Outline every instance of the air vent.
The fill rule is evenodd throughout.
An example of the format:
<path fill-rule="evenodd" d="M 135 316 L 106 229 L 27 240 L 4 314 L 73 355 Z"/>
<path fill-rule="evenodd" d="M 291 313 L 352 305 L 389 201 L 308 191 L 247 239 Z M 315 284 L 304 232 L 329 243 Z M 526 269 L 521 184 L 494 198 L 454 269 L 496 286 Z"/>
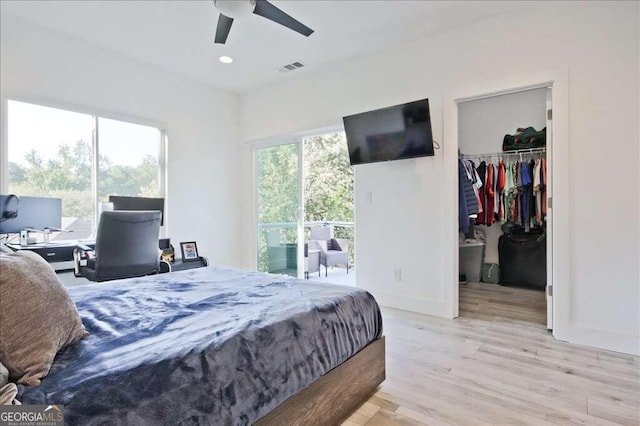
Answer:
<path fill-rule="evenodd" d="M 284 73 L 296 70 L 305 66 L 305 65 L 300 62 L 297 61 L 286 65 L 278 69 L 279 72 Z"/>

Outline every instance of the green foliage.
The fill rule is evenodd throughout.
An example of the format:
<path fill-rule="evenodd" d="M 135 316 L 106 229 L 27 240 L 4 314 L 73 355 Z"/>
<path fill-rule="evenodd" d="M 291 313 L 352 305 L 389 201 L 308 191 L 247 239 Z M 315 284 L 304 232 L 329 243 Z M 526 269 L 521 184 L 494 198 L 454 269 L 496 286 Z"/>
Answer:
<path fill-rule="evenodd" d="M 340 132 L 328 135 L 317 136 L 306 139 L 304 144 L 305 196 L 305 220 L 309 222 L 316 221 L 334 221 L 353 222 L 353 170 L 350 165 L 345 137 Z"/>
<path fill-rule="evenodd" d="M 108 159 L 101 159 L 101 164 L 99 176 L 100 187 L 99 198 L 106 201 L 108 195 L 118 195 L 139 196 L 158 197 L 158 164 L 157 159 L 147 154 L 143 159 L 141 163 L 136 167 L 117 165 L 112 165 Z"/>
<path fill-rule="evenodd" d="M 257 150 L 257 160 L 258 216 L 259 223 L 295 223 L 298 204 L 298 149 L 296 144 L 283 145 Z M 293 226 L 285 229 L 271 228 L 260 229 L 258 239 L 259 248 L 258 259 L 258 270 L 263 271 L 268 271 L 267 237 L 267 231 L 280 231 L 281 243 L 294 242 L 296 238 L 296 228 Z"/>
<path fill-rule="evenodd" d="M 93 157 L 91 143 L 81 140 L 71 144 L 64 144 L 59 147 L 57 157 L 44 161 L 34 149 L 25 155 L 26 166 L 9 162 L 9 191 L 24 196 L 47 196 L 63 199 L 63 216 L 91 219 L 94 213 L 92 194 L 92 169 Z M 152 196 L 158 196 L 158 166 L 157 159 L 147 155 L 138 166 L 113 165 L 107 157 L 99 156 L 99 199 L 105 201 L 109 195 Z"/>
<path fill-rule="evenodd" d="M 258 212 L 259 223 L 287 222 L 295 222 L 298 205 L 298 148 L 294 143 L 257 150 L 257 156 Z"/>
<path fill-rule="evenodd" d="M 24 182 L 26 178 L 26 172 L 24 168 L 17 164 L 9 161 L 8 168 L 8 172 L 9 182 Z"/>
<path fill-rule="evenodd" d="M 342 221 L 349 222 L 353 221 L 353 170 L 350 165 L 344 134 L 336 133 L 328 135 L 311 137 L 304 141 L 304 167 L 305 221 Z M 257 157 L 259 223 L 295 222 L 298 203 L 298 148 L 294 143 L 257 150 Z"/>
<path fill-rule="evenodd" d="M 344 133 L 336 133 L 328 135 L 317 136 L 306 139 L 304 147 L 305 193 L 305 222 L 323 221 L 354 222 L 353 200 L 354 188 L 354 173 L 349 161 L 348 150 Z M 333 234 L 335 238 L 343 238 L 349 240 L 350 263 L 354 263 L 354 227 L 333 226 Z"/>

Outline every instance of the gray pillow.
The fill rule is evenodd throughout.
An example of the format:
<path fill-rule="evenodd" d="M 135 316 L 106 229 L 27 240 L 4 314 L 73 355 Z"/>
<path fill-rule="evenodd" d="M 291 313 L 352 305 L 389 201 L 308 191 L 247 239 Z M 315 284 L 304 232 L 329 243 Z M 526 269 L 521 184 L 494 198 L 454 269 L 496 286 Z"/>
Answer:
<path fill-rule="evenodd" d="M 328 246 L 330 251 L 331 250 L 342 251 L 342 249 L 338 241 L 334 238 L 332 238 L 329 242 Z"/>
<path fill-rule="evenodd" d="M 48 373 L 56 353 L 61 349 L 78 341 L 88 334 L 83 326 L 75 305 L 50 265 L 38 255 L 29 251 L 20 251 L 10 254 L 0 253 L 0 330 L 0 362 L 8 369 L 10 381 L 30 385 L 39 385 L 41 379 Z"/>

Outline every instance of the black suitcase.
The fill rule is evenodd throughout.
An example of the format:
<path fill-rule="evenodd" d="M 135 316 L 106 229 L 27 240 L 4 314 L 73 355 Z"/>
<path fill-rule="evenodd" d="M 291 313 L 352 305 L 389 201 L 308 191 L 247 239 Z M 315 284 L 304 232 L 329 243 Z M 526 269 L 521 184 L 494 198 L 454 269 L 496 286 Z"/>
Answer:
<path fill-rule="evenodd" d="M 516 285 L 529 286 L 544 290 L 547 282 L 546 253 L 546 236 L 543 229 L 535 229 L 528 233 L 516 228 L 502 235 L 499 239 L 498 248 L 499 252 L 500 272 L 501 276 L 500 283 L 504 285 Z"/>

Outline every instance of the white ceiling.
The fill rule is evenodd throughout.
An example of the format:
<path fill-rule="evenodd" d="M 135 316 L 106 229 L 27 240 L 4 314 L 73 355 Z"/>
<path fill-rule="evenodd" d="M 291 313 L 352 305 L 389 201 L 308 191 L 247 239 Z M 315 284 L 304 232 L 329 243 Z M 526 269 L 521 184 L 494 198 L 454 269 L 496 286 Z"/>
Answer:
<path fill-rule="evenodd" d="M 273 0 L 272 3 L 313 29 L 315 33 L 308 38 L 256 15 L 252 15 L 234 21 L 226 46 L 213 43 L 218 14 L 211 0 L 191 1 L 11 1 L 1 0 L 2 20 L 15 16 L 51 30 L 80 38 L 175 73 L 210 84 L 215 87 L 241 93 L 271 84 L 285 81 L 344 59 L 387 48 L 416 38 L 466 25 L 498 14 L 532 6 L 517 2 L 470 1 L 336 0 Z M 280 73 L 277 68 L 295 61 L 303 62 L 307 67 L 288 73 Z M 229 55 L 236 61 L 230 65 L 221 64 L 217 58 L 222 55 Z"/>

